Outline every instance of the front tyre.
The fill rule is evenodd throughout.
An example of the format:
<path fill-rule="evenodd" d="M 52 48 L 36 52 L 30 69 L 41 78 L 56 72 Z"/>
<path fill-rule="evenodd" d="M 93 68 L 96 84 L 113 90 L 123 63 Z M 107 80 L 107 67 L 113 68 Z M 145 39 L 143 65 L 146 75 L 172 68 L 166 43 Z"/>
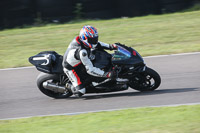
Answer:
<path fill-rule="evenodd" d="M 154 70 L 150 68 L 146 67 L 146 70 L 143 72 L 133 77 L 134 78 L 130 80 L 129 85 L 130 87 L 134 89 L 142 92 L 145 91 L 152 91 L 156 89 L 160 86 L 161 80 L 160 75 Z"/>
<path fill-rule="evenodd" d="M 56 92 L 46 89 L 43 87 L 43 83 L 47 81 L 50 82 L 55 83 L 59 83 L 60 78 L 59 77 L 58 75 L 52 74 L 40 73 L 37 78 L 37 85 L 40 91 L 44 94 L 50 97 L 58 99 L 65 98 L 67 98 L 71 96 L 72 94 L 72 93 L 68 91 L 69 92 L 64 93 L 60 93 Z"/>

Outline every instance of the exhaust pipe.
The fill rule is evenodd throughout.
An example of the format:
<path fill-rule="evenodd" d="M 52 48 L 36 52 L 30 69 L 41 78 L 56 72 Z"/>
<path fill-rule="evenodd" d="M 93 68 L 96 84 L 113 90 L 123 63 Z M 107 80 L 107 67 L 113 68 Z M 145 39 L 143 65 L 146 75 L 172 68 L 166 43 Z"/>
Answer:
<path fill-rule="evenodd" d="M 57 93 L 64 93 L 68 90 L 63 86 L 61 86 L 54 84 L 56 83 L 43 82 L 43 87 L 46 89 L 53 91 Z"/>

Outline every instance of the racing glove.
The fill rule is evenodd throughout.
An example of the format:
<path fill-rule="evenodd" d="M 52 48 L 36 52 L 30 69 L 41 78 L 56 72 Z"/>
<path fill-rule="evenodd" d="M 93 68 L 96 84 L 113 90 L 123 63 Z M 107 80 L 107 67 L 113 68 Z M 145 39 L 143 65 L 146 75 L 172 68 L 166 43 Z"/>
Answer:
<path fill-rule="evenodd" d="M 115 44 L 110 44 L 110 50 L 117 50 L 118 46 Z"/>

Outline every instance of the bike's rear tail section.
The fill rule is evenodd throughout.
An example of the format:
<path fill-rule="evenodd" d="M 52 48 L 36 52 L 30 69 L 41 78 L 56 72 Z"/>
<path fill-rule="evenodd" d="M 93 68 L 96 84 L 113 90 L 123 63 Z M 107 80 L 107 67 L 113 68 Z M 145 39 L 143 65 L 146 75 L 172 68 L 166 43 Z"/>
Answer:
<path fill-rule="evenodd" d="M 37 85 L 41 92 L 46 95 L 50 97 L 57 98 L 66 98 L 71 96 L 72 94 L 71 90 L 65 86 L 69 81 L 68 77 L 64 74 L 62 64 L 63 57 L 55 52 L 56 51 L 43 51 L 45 52 L 41 52 L 36 55 L 29 58 L 29 62 L 34 65 L 37 69 L 38 70 L 42 72 L 42 73 L 39 74 L 37 78 Z"/>
<path fill-rule="evenodd" d="M 54 74 L 58 74 L 63 73 L 63 69 L 62 64 L 63 57 L 55 52 L 56 51 L 43 51 L 45 52 L 41 52 L 38 54 L 29 58 L 29 62 L 35 66 L 36 66 L 37 70 L 38 70 L 45 73 Z"/>

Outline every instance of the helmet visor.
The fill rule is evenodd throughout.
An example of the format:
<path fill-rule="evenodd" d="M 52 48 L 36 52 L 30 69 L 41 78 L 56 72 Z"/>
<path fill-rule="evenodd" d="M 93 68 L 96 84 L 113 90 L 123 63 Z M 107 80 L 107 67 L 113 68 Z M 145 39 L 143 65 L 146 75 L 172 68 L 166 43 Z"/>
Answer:
<path fill-rule="evenodd" d="M 97 44 L 98 42 L 98 37 L 90 38 L 88 36 L 88 43 L 93 44 Z"/>

